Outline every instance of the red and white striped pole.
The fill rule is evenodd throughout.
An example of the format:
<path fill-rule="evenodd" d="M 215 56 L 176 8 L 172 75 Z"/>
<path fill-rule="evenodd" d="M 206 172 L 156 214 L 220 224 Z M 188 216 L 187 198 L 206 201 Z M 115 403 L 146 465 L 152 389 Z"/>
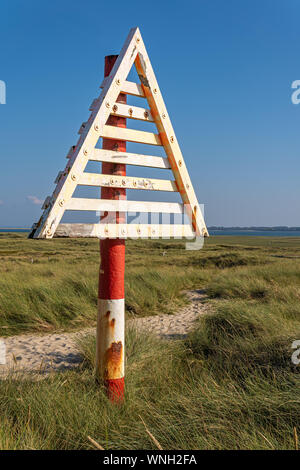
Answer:
<path fill-rule="evenodd" d="M 124 397 L 124 362 L 125 316 L 124 285 L 125 263 L 125 239 L 105 239 L 100 241 L 100 252 L 101 260 L 99 278 L 98 305 L 96 371 L 98 380 L 106 385 L 108 397 L 115 402 L 121 402 Z M 126 199 L 126 190 L 122 188 L 101 188 L 101 199 Z M 126 176 L 126 164 L 102 163 L 102 174 L 108 174 Z M 103 139 L 102 149 L 126 152 L 126 141 L 107 139 Z M 125 213 L 111 214 L 105 212 L 104 217 L 111 223 L 125 223 Z M 111 115 L 106 124 L 118 127 L 126 127 L 126 118 Z M 118 55 L 105 56 L 105 77 L 109 75 Z M 120 94 L 116 102 L 126 103 L 126 94 Z"/>

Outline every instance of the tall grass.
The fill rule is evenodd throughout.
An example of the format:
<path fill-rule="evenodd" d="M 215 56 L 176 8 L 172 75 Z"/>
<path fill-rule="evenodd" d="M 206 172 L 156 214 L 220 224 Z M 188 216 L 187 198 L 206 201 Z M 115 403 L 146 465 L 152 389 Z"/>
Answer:
<path fill-rule="evenodd" d="M 19 380 L 12 378 L 2 381 L 0 387 L 0 449 L 91 449 L 90 436 L 106 449 L 155 449 L 155 444 L 146 431 L 144 423 L 164 449 L 291 449 L 295 448 L 294 427 L 300 433 L 300 392 L 299 367 L 291 363 L 292 342 L 300 337 L 300 320 L 299 297 L 300 281 L 299 240 L 245 239 L 219 237 L 208 241 L 204 250 L 195 253 L 186 252 L 180 243 L 149 242 L 138 246 L 143 248 L 138 252 L 136 242 L 128 243 L 127 251 L 126 296 L 128 312 L 132 315 L 171 313 L 185 301 L 181 290 L 196 287 L 205 289 L 211 306 L 210 312 L 200 317 L 193 332 L 181 341 L 164 341 L 131 329 L 126 333 L 126 399 L 122 406 L 114 406 L 108 401 L 103 389 L 94 382 L 95 339 L 88 336 L 80 345 L 85 360 L 78 370 L 55 373 L 38 382 L 28 375 Z M 41 244 L 32 263 L 25 251 L 34 249 L 24 239 L 18 239 L 19 245 L 3 245 L 0 286 L 1 324 L 10 332 L 41 328 L 70 328 L 94 322 L 97 275 L 97 245 L 92 241 L 75 249 L 72 240 Z"/>

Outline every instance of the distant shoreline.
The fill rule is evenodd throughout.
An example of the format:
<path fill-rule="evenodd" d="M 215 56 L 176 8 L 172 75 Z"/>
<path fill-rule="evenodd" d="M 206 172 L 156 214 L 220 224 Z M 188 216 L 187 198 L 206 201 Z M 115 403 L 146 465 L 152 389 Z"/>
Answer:
<path fill-rule="evenodd" d="M 267 231 L 280 231 L 280 232 L 284 231 L 289 232 L 300 231 L 300 226 L 298 227 L 279 226 L 265 227 L 267 226 L 261 227 L 256 226 L 246 227 L 236 227 L 210 226 L 209 228 L 208 226 L 208 231 L 260 231 L 258 232 Z M 20 228 L 12 227 L 0 227 L 0 231 L 4 232 L 5 231 L 12 231 L 10 230 L 19 231 L 30 231 L 30 228 L 26 228 L 18 227 Z"/>

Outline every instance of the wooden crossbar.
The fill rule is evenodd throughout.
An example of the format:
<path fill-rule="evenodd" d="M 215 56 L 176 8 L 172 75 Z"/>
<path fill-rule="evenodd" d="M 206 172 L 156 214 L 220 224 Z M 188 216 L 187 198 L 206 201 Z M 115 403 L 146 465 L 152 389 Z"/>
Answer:
<path fill-rule="evenodd" d="M 75 238 L 84 237 L 113 238 L 193 238 L 195 234 L 192 229 L 191 225 L 179 224 L 60 224 L 56 230 L 54 237 L 71 237 Z"/>
<path fill-rule="evenodd" d="M 121 87 L 121 92 L 127 94 L 140 97 L 145 97 L 145 95 L 141 85 L 134 82 L 126 81 L 124 81 Z M 109 77 L 106 77 L 102 82 L 100 86 L 100 88 L 105 88 L 109 80 Z"/>
<path fill-rule="evenodd" d="M 105 125 L 101 133 L 101 137 L 112 139 L 122 140 L 127 141 L 145 144 L 161 146 L 162 145 L 161 140 L 158 134 L 131 129 L 127 128 L 123 128 Z"/>
<path fill-rule="evenodd" d="M 132 119 L 146 121 L 150 122 L 154 122 L 150 109 L 138 107 L 120 103 L 116 103 L 112 108 L 111 114 Z"/>
<path fill-rule="evenodd" d="M 107 187 L 111 187 L 131 189 L 148 190 L 161 191 L 178 192 L 177 186 L 175 181 L 169 180 L 147 178 L 135 177 L 129 177 L 113 175 L 106 175 L 104 174 L 90 173 L 85 172 L 80 175 L 78 183 L 80 185 L 94 186 Z"/>
<path fill-rule="evenodd" d="M 170 169 L 171 167 L 169 162 L 167 158 L 155 156 L 138 154 L 125 152 L 118 152 L 109 150 L 99 149 L 95 148 L 91 154 L 88 160 L 94 161 L 115 163 L 133 165 L 165 169 Z"/>
<path fill-rule="evenodd" d="M 114 200 L 83 198 L 71 198 L 66 205 L 65 210 L 97 211 L 107 211 L 134 212 L 138 213 L 142 212 L 149 213 L 165 213 L 184 214 L 184 205 L 180 203 L 159 202 L 145 201 Z"/>

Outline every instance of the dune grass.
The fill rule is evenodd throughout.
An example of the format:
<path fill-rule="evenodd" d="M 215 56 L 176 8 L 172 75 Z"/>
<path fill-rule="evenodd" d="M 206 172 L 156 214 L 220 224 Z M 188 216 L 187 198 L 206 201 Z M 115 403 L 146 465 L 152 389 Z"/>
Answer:
<path fill-rule="evenodd" d="M 195 287 L 205 289 L 211 306 L 211 312 L 202 316 L 186 339 L 178 341 L 165 341 L 128 329 L 126 336 L 126 400 L 122 406 L 114 406 L 108 401 L 102 388 L 95 384 L 94 373 L 95 341 L 91 336 L 80 345 L 85 359 L 79 370 L 55 373 L 37 383 L 28 376 L 20 380 L 8 379 L 0 383 L 0 449 L 88 449 L 94 447 L 88 439 L 89 435 L 106 449 L 155 449 L 156 445 L 147 433 L 144 423 L 163 449 L 295 449 L 295 432 L 300 434 L 300 392 L 299 367 L 291 363 L 292 342 L 300 338 L 300 240 L 247 237 L 216 237 L 207 241 L 205 248 L 198 252 L 186 252 L 181 242 L 129 242 L 127 248 L 126 301 L 129 315 L 156 314 L 162 312 L 172 313 L 185 300 L 181 290 Z M 21 237 L 17 239 L 0 238 L 1 275 L 0 282 L 1 325 L 6 333 L 44 329 L 70 329 L 94 322 L 98 261 L 97 243 L 91 240 L 82 245 L 73 240 L 54 240 L 36 245 Z M 14 309 L 13 297 L 20 309 Z M 49 304 L 43 311 L 46 298 Z"/>

